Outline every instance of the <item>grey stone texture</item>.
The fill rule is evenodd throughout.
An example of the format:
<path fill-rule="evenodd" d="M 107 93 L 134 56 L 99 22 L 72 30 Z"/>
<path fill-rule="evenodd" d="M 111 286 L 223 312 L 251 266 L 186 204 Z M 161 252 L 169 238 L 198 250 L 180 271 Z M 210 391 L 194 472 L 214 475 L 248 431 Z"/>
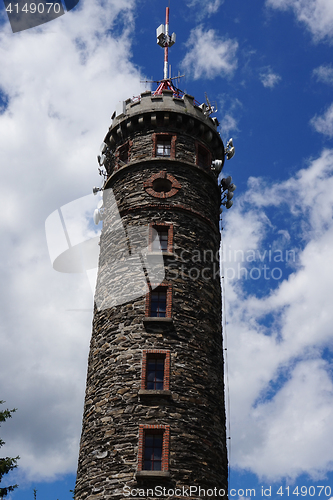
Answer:
<path fill-rule="evenodd" d="M 144 93 L 138 103 L 127 101 L 122 113 L 115 118 L 105 139 L 108 148 L 107 179 L 105 189 L 111 188 L 121 216 L 121 223 L 113 214 L 111 206 L 106 206 L 101 240 L 100 265 L 96 295 L 101 297 L 100 304 L 111 288 L 114 293 L 127 293 L 131 299 L 110 307 L 95 307 L 88 365 L 87 381 L 75 496 L 75 500 L 126 499 L 124 487 L 139 490 L 160 486 L 166 488 L 165 498 L 176 498 L 167 493 L 168 489 L 196 486 L 206 489 L 225 489 L 226 495 L 216 494 L 209 498 L 227 498 L 227 463 L 225 419 L 219 254 L 220 237 L 219 226 L 220 193 L 215 172 L 196 166 L 196 142 L 202 144 L 210 151 L 212 159 L 222 158 L 223 144 L 216 130 L 216 124 L 193 104 L 193 98 L 176 99 L 166 92 L 159 98 L 153 98 L 150 93 Z M 173 225 L 173 250 L 163 256 L 165 278 L 162 283 L 172 284 L 171 321 L 146 320 L 147 284 L 137 286 L 137 269 L 127 265 L 128 255 L 139 255 L 148 245 L 148 225 L 161 222 Z M 140 424 L 170 425 L 168 473 L 154 475 L 146 471 L 138 475 L 138 444 Z M 170 392 L 141 391 L 143 349 L 161 349 L 170 351 Z M 175 177 L 182 187 L 176 194 L 168 198 L 160 198 L 148 195 L 143 183 L 161 170 Z M 175 158 L 153 158 L 153 133 L 166 132 L 177 135 Z M 129 163 L 117 164 L 117 149 L 127 142 L 131 142 Z M 149 277 L 159 262 L 151 256 Z M 208 498 L 202 494 L 191 498 Z"/>

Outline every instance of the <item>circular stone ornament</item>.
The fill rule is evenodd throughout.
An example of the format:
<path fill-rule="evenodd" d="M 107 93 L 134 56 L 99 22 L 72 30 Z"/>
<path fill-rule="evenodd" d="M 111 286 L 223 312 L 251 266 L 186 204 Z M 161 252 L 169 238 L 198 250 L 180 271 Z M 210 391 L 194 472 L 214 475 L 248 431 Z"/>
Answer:
<path fill-rule="evenodd" d="M 169 174 L 164 170 L 152 175 L 148 180 L 144 182 L 144 188 L 148 194 L 156 198 L 168 198 L 173 196 L 178 193 L 182 186 L 173 175 Z"/>

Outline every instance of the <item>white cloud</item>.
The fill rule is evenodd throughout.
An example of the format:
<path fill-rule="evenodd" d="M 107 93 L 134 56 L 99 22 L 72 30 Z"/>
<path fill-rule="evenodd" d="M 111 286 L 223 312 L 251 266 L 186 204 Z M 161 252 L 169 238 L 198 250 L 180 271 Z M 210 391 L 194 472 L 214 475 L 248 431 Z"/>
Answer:
<path fill-rule="evenodd" d="M 313 75 L 316 76 L 317 80 L 324 83 L 331 85 L 333 85 L 333 68 L 331 64 L 327 65 L 322 65 L 317 68 L 316 67 L 313 71 Z"/>
<path fill-rule="evenodd" d="M 274 470 L 274 479 L 285 476 L 293 477 L 300 475 L 306 471 L 315 478 L 320 478 L 319 471 L 325 471 L 332 460 L 332 454 L 327 437 L 333 432 L 333 403 L 333 385 L 329 373 L 329 366 L 323 361 L 317 359 L 299 362 L 291 374 L 290 378 L 276 395 L 272 401 L 260 404 L 253 410 L 251 418 L 252 428 L 257 431 L 261 427 L 265 438 L 259 445 L 257 450 L 258 454 L 255 458 L 249 449 L 241 459 L 241 466 L 245 468 L 256 469 L 256 473 L 263 477 L 271 478 Z M 287 463 L 291 469 L 286 470 Z"/>
<path fill-rule="evenodd" d="M 333 35 L 333 3 L 329 0 L 266 0 L 266 5 L 270 6 L 270 7 L 282 10 L 292 9 L 298 21 L 304 23 L 313 36 L 315 40 L 331 39 Z"/>
<path fill-rule="evenodd" d="M 209 15 L 213 14 L 217 12 L 220 6 L 223 2 L 223 0 L 213 0 L 209 2 L 207 2 L 206 8 Z"/>
<path fill-rule="evenodd" d="M 205 0 L 207 1 L 203 2 L 200 0 L 192 0 L 187 4 L 189 8 L 191 8 L 198 7 L 202 9 L 200 18 L 201 17 L 202 18 L 207 15 L 209 16 L 216 13 L 221 5 L 223 4 L 224 0 Z"/>
<path fill-rule="evenodd" d="M 331 249 L 333 245 L 333 150 L 324 150 L 320 157 L 286 181 L 269 185 L 261 179 L 250 179 L 248 192 L 238 198 L 228 215 L 224 232 L 225 267 L 237 271 L 238 263 L 249 273 L 246 280 L 244 270 L 239 281 L 230 277 L 226 282 L 226 300 L 231 411 L 232 465 L 247 469 L 270 481 L 286 478 L 295 479 L 299 474 L 308 473 L 313 479 L 323 478 L 326 472 L 333 469 L 333 454 L 328 442 L 332 432 L 333 396 L 332 366 L 330 361 L 322 359 L 322 350 L 327 349 L 332 352 L 333 345 L 331 297 L 333 293 Z M 255 274 L 252 289 L 249 272 L 255 267 L 262 272 L 261 284 L 266 281 L 263 275 L 263 265 L 268 267 L 265 293 L 259 293 Z M 288 268 L 285 252 L 297 248 L 297 257 L 293 268 Z M 277 280 L 271 275 L 273 267 L 284 271 L 284 276 Z M 280 224 L 272 222 L 268 215 L 272 206 Z M 283 261 L 274 261 L 274 255 L 280 246 Z M 256 256 L 255 260 L 246 259 L 248 255 Z"/>
<path fill-rule="evenodd" d="M 193 74 L 194 79 L 198 79 L 204 77 L 212 79 L 218 76 L 231 76 L 237 68 L 237 62 L 236 55 L 238 44 L 235 40 L 221 38 L 216 34 L 215 30 L 211 29 L 205 32 L 202 25 L 201 25 L 192 30 L 187 45 L 190 49 L 183 61 L 183 65 L 186 71 Z"/>
<path fill-rule="evenodd" d="M 61 274 L 53 271 L 47 251 L 44 224 L 47 217 L 57 208 L 91 192 L 92 186 L 100 184 L 96 158 L 101 143 L 110 123 L 110 117 L 118 101 L 140 92 L 140 74 L 130 61 L 130 35 L 133 30 L 133 0 L 110 1 L 107 8 L 97 0 L 81 0 L 78 8 L 45 25 L 12 35 L 8 21 L 0 33 L 0 54 L 1 60 L 0 89 L 7 102 L 0 115 L 1 158 L 0 175 L 0 190 L 2 205 L 0 224 L 2 234 L 0 271 L 2 284 L 0 345 L 1 359 L 0 398 L 6 400 L 6 406 L 19 408 L 14 417 L 1 428 L 1 437 L 7 442 L 2 452 L 11 456 L 20 455 L 18 474 L 32 480 L 52 478 L 56 475 L 76 470 L 81 425 L 87 357 L 91 332 L 92 296 L 86 276 Z M 117 15 L 123 19 L 124 27 L 116 36 L 111 35 Z"/>
<path fill-rule="evenodd" d="M 218 105 L 221 133 L 222 137 L 225 139 L 229 138 L 229 134 L 234 133 L 238 131 L 238 122 L 241 110 L 243 106 L 240 100 L 234 97 L 227 94 L 219 95 L 219 101 Z"/>
<path fill-rule="evenodd" d="M 260 79 L 264 87 L 274 88 L 281 80 L 281 76 L 275 73 L 268 67 L 260 73 Z"/>
<path fill-rule="evenodd" d="M 237 131 L 238 129 L 237 122 L 236 118 L 231 115 L 232 114 L 226 113 L 228 114 L 223 115 L 223 121 L 221 124 L 221 132 L 225 138 L 228 137 L 232 130 L 233 131 Z"/>
<path fill-rule="evenodd" d="M 330 137 L 332 137 L 333 135 L 333 102 L 328 108 L 325 113 L 321 116 L 317 116 L 317 115 L 312 118 L 310 122 L 317 132 L 321 133 Z"/>

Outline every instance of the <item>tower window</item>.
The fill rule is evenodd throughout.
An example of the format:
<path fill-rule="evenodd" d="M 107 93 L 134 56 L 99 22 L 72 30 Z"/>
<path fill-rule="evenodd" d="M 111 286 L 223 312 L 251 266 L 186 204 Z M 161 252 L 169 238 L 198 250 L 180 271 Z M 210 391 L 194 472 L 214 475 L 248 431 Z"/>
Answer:
<path fill-rule="evenodd" d="M 156 148 L 156 156 L 170 157 L 171 153 L 171 137 L 169 138 L 165 138 L 163 139 L 159 138 L 157 139 Z"/>
<path fill-rule="evenodd" d="M 167 251 L 168 247 L 168 229 L 160 228 L 156 228 L 156 229 L 158 233 L 158 238 L 155 238 L 152 243 L 152 250 L 159 250 L 159 246 L 160 247 L 162 251 Z"/>
<path fill-rule="evenodd" d="M 175 158 L 176 135 L 172 135 L 167 133 L 162 133 L 158 134 L 154 133 L 152 137 L 153 139 L 153 157 Z"/>
<path fill-rule="evenodd" d="M 149 356 L 147 362 L 146 389 L 151 390 L 163 390 L 164 386 L 163 382 L 164 380 L 164 359 L 158 358 L 154 358 Z"/>
<path fill-rule="evenodd" d="M 138 465 L 138 471 L 160 471 L 167 472 L 169 467 L 169 452 L 170 430 L 170 426 L 166 425 L 141 425 L 139 427 Z"/>
<path fill-rule="evenodd" d="M 145 433 L 144 450 L 144 459 L 143 470 L 160 471 L 162 470 L 162 462 L 163 440 L 163 433 L 160 432 L 156 433 L 152 433 Z"/>
<path fill-rule="evenodd" d="M 151 292 L 151 312 L 150 316 L 153 317 L 166 317 L 166 309 L 167 295 L 167 291 L 161 288 L 157 288 Z"/>
<path fill-rule="evenodd" d="M 118 159 L 121 164 L 127 164 L 129 161 L 129 144 L 128 142 L 119 148 L 118 153 Z"/>
<path fill-rule="evenodd" d="M 199 144 L 197 144 L 197 153 L 196 157 L 197 161 L 196 160 L 197 165 L 203 168 L 207 169 L 210 167 L 211 163 L 211 155 L 209 151 L 206 148 Z"/>
<path fill-rule="evenodd" d="M 150 290 L 146 296 L 146 317 L 159 318 L 171 318 L 172 296 L 172 284 L 162 284 Z M 152 282 L 152 288 L 154 285 Z"/>
<path fill-rule="evenodd" d="M 155 252 L 159 251 L 172 253 L 173 228 L 173 225 L 169 224 L 161 223 L 156 225 L 154 224 L 150 226 L 149 239 L 149 250 Z"/>
<path fill-rule="evenodd" d="M 169 391 L 170 379 L 170 351 L 166 350 L 160 350 L 156 349 L 154 350 L 143 350 L 142 364 L 142 368 L 141 389 L 145 391 Z"/>

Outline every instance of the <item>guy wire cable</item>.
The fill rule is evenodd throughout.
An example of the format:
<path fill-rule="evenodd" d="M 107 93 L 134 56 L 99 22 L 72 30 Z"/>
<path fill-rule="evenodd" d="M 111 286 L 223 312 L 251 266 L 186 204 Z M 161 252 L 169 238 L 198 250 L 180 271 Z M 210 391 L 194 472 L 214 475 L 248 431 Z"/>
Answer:
<path fill-rule="evenodd" d="M 226 316 L 225 295 L 225 289 L 224 266 L 224 256 L 223 233 L 223 228 L 221 228 L 221 272 L 222 294 L 222 322 L 223 344 L 225 366 L 226 382 L 225 382 L 227 402 L 227 439 L 228 447 L 227 445 L 228 453 L 228 484 L 230 477 L 230 469 L 231 447 L 231 435 L 230 412 L 230 398 L 229 375 L 228 361 L 227 338 Z"/>

